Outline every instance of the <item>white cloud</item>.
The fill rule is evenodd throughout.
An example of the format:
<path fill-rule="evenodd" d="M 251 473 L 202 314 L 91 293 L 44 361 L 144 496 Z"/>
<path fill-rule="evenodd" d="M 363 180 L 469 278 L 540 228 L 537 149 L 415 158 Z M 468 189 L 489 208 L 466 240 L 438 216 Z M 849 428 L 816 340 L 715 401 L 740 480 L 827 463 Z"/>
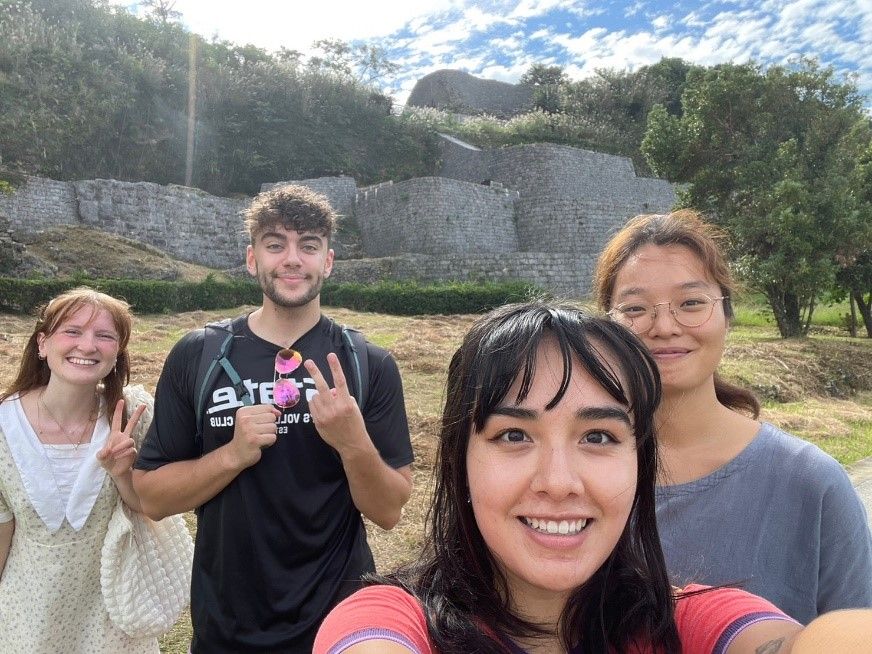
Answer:
<path fill-rule="evenodd" d="M 651 22 L 652 26 L 659 31 L 666 29 L 670 25 L 671 21 L 670 17 L 665 15 L 661 15 L 654 18 Z"/>

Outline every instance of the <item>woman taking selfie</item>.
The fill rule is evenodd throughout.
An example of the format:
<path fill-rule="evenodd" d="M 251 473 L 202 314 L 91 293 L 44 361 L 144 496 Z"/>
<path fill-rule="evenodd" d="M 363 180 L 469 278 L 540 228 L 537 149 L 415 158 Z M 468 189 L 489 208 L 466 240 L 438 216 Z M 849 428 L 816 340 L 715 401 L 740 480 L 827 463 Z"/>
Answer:
<path fill-rule="evenodd" d="M 823 612 L 841 608 L 872 606 L 872 543 L 864 509 L 842 467 L 820 449 L 757 419 L 760 405 L 752 393 L 726 383 L 717 375 L 733 310 L 734 283 L 720 246 L 721 234 L 693 211 L 683 210 L 669 214 L 637 216 L 608 243 L 597 265 L 595 286 L 598 302 L 611 318 L 636 334 L 655 359 L 663 386 L 663 401 L 655 416 L 661 465 L 657 490 L 657 521 L 669 572 L 674 583 L 735 584 L 766 598 L 803 624 Z"/>
<path fill-rule="evenodd" d="M 692 654 L 790 652 L 803 628 L 768 602 L 740 590 L 689 587 L 676 595 L 668 581 L 655 524 L 654 493 L 656 462 L 653 416 L 661 394 L 654 363 L 647 351 L 616 324 L 565 307 L 534 303 L 503 307 L 476 322 L 450 363 L 425 550 L 417 564 L 344 600 L 324 621 L 315 643 L 315 654 L 420 653 L 529 653 L 684 652 Z"/>
<path fill-rule="evenodd" d="M 132 510 L 139 510 L 139 501 L 131 483 L 131 469 L 136 453 L 135 444 L 141 440 L 150 420 L 151 397 L 140 387 L 124 389 L 129 377 L 128 342 L 132 328 L 128 304 L 85 287 L 56 296 L 40 313 L 35 328 L 25 346 L 17 376 L 0 396 L 0 644 L 0 651 L 54 654 L 109 654 L 158 652 L 157 639 L 132 639 L 115 627 L 104 609 L 100 583 L 100 555 L 109 520 L 119 495 Z M 125 406 L 132 412 L 128 420 Z"/>

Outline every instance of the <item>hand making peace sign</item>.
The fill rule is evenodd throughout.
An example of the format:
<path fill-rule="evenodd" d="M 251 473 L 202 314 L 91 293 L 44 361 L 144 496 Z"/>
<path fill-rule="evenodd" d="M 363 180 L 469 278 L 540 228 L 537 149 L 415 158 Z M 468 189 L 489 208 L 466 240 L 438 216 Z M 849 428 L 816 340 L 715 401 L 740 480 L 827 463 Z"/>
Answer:
<path fill-rule="evenodd" d="M 124 430 L 121 429 L 122 419 L 124 412 L 125 402 L 122 398 L 116 405 L 111 425 L 111 430 L 105 446 L 98 452 L 96 456 L 101 465 L 113 479 L 122 475 L 131 470 L 137 454 L 134 441 L 131 435 L 142 415 L 146 409 L 146 405 L 142 404 L 138 406 L 130 417 Z"/>
<path fill-rule="evenodd" d="M 314 381 L 317 391 L 308 401 L 309 410 L 316 428 L 323 440 L 341 453 L 344 447 L 353 446 L 360 442 L 361 436 L 366 436 L 366 429 L 362 415 L 356 401 L 349 391 L 346 379 L 336 354 L 329 353 L 327 359 L 335 386 L 331 389 L 313 360 L 305 360 L 304 365 Z"/>

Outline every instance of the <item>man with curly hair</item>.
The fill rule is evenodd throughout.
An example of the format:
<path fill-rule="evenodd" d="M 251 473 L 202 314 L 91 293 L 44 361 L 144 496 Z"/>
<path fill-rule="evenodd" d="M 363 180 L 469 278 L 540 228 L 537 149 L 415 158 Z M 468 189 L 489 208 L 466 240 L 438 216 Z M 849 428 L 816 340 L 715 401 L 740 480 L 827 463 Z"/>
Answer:
<path fill-rule="evenodd" d="M 197 511 L 198 523 L 192 585 L 193 653 L 309 653 L 319 623 L 330 608 L 357 588 L 362 574 L 375 570 L 361 515 L 387 530 L 394 527 L 410 494 L 412 453 L 400 377 L 395 361 L 387 352 L 367 342 L 361 349 L 366 365 L 354 364 L 344 329 L 321 313 L 320 291 L 335 262 L 330 243 L 337 217 L 326 198 L 304 187 L 288 185 L 259 194 L 246 212 L 245 226 L 250 238 L 246 258 L 247 271 L 256 278 L 263 292 L 263 306 L 229 324 L 231 349 L 209 385 L 200 376 L 209 327 L 188 333 L 170 351 L 157 386 L 155 416 L 137 461 L 134 482 L 146 513 L 154 519 L 190 510 Z M 355 389 L 351 379 L 362 371 L 366 378 Z M 200 397 L 205 403 L 199 419 Z"/>

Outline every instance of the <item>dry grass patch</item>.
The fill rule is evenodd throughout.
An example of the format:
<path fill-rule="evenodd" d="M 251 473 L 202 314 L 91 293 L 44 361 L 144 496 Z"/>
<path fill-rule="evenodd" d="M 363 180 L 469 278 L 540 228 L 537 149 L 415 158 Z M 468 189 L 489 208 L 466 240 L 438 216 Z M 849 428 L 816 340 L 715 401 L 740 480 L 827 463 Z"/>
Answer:
<path fill-rule="evenodd" d="M 775 337 L 770 328 L 740 328 L 732 331 L 722 371 L 728 378 L 752 388 L 769 400 L 763 417 L 787 430 L 813 440 L 844 463 L 872 454 L 872 368 L 867 364 L 872 357 L 872 340 L 820 337 L 785 342 Z M 413 446 L 416 454 L 413 494 L 397 527 L 388 533 L 369 523 L 367 529 L 379 571 L 387 571 L 411 560 L 420 549 L 426 512 L 432 490 L 432 472 L 448 361 L 475 316 L 430 316 L 402 317 L 329 308 L 324 311 L 340 322 L 362 330 L 371 341 L 389 349 L 395 357 L 402 375 Z M 137 317 L 131 344 L 133 380 L 153 392 L 167 352 L 183 334 L 213 320 L 235 316 L 255 307 L 243 307 L 227 310 Z M 26 338 L 35 322 L 32 317 L 0 314 L 0 379 L 5 384 L 15 374 Z M 162 653 L 185 654 L 192 631 L 187 613 L 161 641 Z M 194 514 L 186 514 L 190 528 L 195 531 Z M 844 399 L 846 393 L 861 392 L 850 399 Z"/>

